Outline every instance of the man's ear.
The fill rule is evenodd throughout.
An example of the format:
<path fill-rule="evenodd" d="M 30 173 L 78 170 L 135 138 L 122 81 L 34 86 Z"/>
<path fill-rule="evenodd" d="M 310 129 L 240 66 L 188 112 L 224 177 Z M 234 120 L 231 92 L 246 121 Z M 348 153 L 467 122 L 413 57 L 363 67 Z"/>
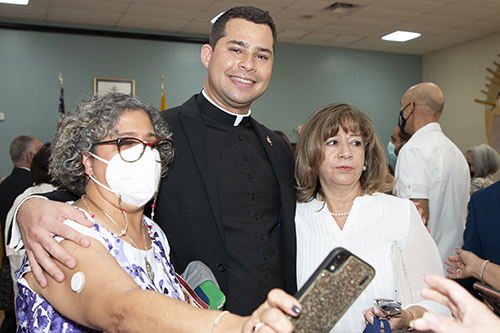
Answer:
<path fill-rule="evenodd" d="M 202 46 L 201 53 L 201 60 L 205 67 L 208 68 L 213 50 L 211 46 L 209 44 L 205 44 Z"/>
<path fill-rule="evenodd" d="M 85 173 L 90 176 L 94 174 L 93 172 L 93 168 L 92 164 L 91 157 L 88 153 L 82 153 L 82 162 L 85 168 Z"/>
<path fill-rule="evenodd" d="M 26 154 L 26 161 L 27 161 L 30 166 L 33 160 L 33 158 L 35 154 L 32 152 L 28 151 Z"/>

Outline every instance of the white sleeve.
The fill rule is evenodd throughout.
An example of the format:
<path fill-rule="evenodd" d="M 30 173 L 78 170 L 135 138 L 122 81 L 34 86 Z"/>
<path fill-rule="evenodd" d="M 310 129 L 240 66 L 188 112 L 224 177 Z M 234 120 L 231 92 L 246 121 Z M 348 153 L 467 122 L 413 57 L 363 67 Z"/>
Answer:
<path fill-rule="evenodd" d="M 97 240 L 106 248 L 108 248 L 108 246 L 102 234 L 95 229 L 91 227 L 87 227 L 80 224 L 74 221 L 70 220 L 67 220 L 63 222 L 63 223 L 77 231 L 82 234 L 86 236 L 91 237 Z M 59 242 L 60 242 L 65 239 L 64 238 L 59 236 L 55 236 L 54 239 Z"/>
<path fill-rule="evenodd" d="M 431 173 L 429 169 L 430 162 L 422 151 L 412 146 L 406 146 L 401 151 L 398 157 L 395 188 L 396 195 L 401 198 L 412 199 L 429 199 L 430 181 L 430 177 Z"/>
<path fill-rule="evenodd" d="M 406 271 L 411 293 L 414 303 L 405 305 L 405 308 L 415 305 L 421 306 L 430 312 L 437 313 L 444 316 L 451 316 L 449 308 L 434 301 L 424 299 L 420 294 L 420 289 L 427 286 L 423 278 L 424 274 L 436 274 L 444 277 L 443 264 L 436 245 L 434 241 L 426 229 L 416 208 L 412 205 L 410 214 L 409 229 L 405 244 L 401 244 L 401 249 L 402 257 Z"/>
<path fill-rule="evenodd" d="M 12 231 L 10 241 L 5 240 L 8 245 L 6 248 L 14 249 L 14 251 L 19 251 L 24 245 L 21 236 L 21 234 L 17 220 L 17 214 L 19 209 L 25 201 L 31 198 L 40 198 L 44 199 L 49 200 L 49 199 L 43 196 L 37 195 L 26 196 L 16 207 L 12 206 L 11 211 L 14 210 L 12 221 Z"/>

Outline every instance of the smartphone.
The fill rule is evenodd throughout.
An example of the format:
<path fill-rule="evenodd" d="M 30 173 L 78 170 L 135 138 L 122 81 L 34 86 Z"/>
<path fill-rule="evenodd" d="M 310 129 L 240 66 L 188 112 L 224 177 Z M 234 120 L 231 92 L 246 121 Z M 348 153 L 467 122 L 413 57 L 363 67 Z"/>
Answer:
<path fill-rule="evenodd" d="M 372 280 L 376 274 L 374 268 L 367 263 L 344 248 L 338 247 L 331 251 L 331 252 L 295 296 L 302 305 L 302 311 L 299 317 L 290 317 L 295 327 L 294 333 L 328 333 Z"/>
<path fill-rule="evenodd" d="M 384 319 L 388 319 L 393 316 L 396 316 L 401 314 L 402 306 L 401 302 L 399 302 L 395 300 L 382 298 L 378 298 L 374 300 L 382 313 L 384 317 Z"/>
<path fill-rule="evenodd" d="M 478 293 L 485 301 L 492 306 L 497 314 L 500 314 L 500 291 L 492 287 L 485 284 L 479 282 L 475 282 L 473 286 L 474 288 Z"/>

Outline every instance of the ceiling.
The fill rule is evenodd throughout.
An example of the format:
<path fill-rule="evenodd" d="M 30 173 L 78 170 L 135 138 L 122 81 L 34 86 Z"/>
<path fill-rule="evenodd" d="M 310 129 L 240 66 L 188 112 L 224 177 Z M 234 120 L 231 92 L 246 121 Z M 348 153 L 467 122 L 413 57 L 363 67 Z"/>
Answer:
<path fill-rule="evenodd" d="M 340 2 L 360 5 L 355 10 L 339 13 L 323 10 L 337 1 L 313 0 L 31 0 L 28 6 L 0 4 L 0 20 L 10 22 L 27 21 L 35 23 L 78 26 L 83 27 L 124 29 L 128 31 L 137 29 L 158 33 L 197 35 L 208 35 L 211 26 L 210 21 L 217 14 L 231 7 L 242 5 L 252 5 L 269 11 L 277 25 L 279 42 L 340 47 L 356 49 L 414 54 L 424 54 L 500 32 L 500 0 L 344 0 Z M 382 41 L 380 37 L 396 30 L 419 31 L 423 36 L 405 43 Z"/>

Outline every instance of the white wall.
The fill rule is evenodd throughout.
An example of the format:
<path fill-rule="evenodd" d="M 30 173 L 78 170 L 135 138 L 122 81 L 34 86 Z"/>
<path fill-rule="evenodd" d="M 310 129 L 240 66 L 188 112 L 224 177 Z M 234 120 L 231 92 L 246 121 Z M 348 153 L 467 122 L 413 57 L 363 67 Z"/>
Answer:
<path fill-rule="evenodd" d="M 478 144 L 487 143 L 485 124 L 485 106 L 474 101 L 474 99 L 486 100 L 486 96 L 480 90 L 488 91 L 485 85 L 490 82 L 485 78 L 494 76 L 486 70 L 487 66 L 495 72 L 497 68 L 492 61 L 500 62 L 500 33 L 491 36 L 428 54 L 423 56 L 423 81 L 431 81 L 439 85 L 444 92 L 445 100 L 445 107 L 440 122 L 444 132 L 463 152 Z"/>

